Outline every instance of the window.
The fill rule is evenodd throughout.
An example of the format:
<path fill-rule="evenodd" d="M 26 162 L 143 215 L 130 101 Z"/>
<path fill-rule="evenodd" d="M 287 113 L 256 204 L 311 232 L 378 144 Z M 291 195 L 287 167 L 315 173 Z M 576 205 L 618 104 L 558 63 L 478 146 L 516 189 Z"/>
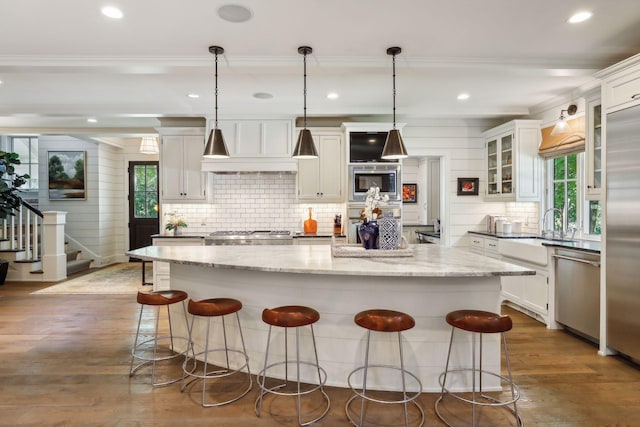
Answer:
<path fill-rule="evenodd" d="M 36 190 L 39 188 L 38 171 L 38 138 L 34 136 L 28 137 L 24 137 L 11 137 L 10 139 L 12 151 L 18 154 L 21 164 L 16 166 L 15 170 L 17 174 L 28 174 L 30 178 L 25 185 L 20 188 L 23 190 Z"/>
<path fill-rule="evenodd" d="M 547 166 L 549 173 L 549 195 L 548 206 L 555 209 L 553 213 L 553 221 L 547 221 L 547 229 L 560 233 L 563 229 L 561 212 L 566 213 L 566 231 L 570 232 L 574 228 L 583 235 L 590 235 L 599 236 L 601 232 L 601 205 L 599 201 L 585 201 L 582 183 L 584 179 L 585 164 L 583 152 L 547 160 Z"/>

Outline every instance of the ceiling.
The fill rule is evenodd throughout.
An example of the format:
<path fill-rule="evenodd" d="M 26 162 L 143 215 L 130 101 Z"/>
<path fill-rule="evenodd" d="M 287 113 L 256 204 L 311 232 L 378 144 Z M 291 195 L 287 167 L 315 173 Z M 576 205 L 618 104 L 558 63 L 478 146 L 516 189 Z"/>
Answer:
<path fill-rule="evenodd" d="M 139 127 L 159 125 L 158 117 L 200 117 L 214 114 L 214 59 L 207 47 L 220 44 L 226 51 L 219 61 L 219 104 L 220 118 L 261 117 L 276 115 L 295 117 L 303 114 L 303 57 L 296 52 L 300 45 L 312 46 L 314 52 L 308 57 L 307 104 L 309 117 L 346 116 L 370 116 L 389 120 L 392 109 L 392 67 L 386 48 L 399 45 L 403 51 L 397 58 L 397 121 L 418 117 L 494 118 L 527 115 L 532 107 L 593 84 L 592 73 L 640 52 L 640 8 L 637 0 L 305 0 L 189 0 L 185 1 L 115 0 L 111 4 L 121 8 L 125 16 L 118 21 L 104 17 L 99 10 L 110 0 L 22 0 L 1 2 L 0 19 L 0 128 L 95 128 L 96 134 L 111 129 L 133 133 Z M 226 22 L 217 15 L 219 7 L 230 4 L 246 6 L 251 12 L 251 19 L 243 23 Z M 590 20 L 574 25 L 565 22 L 572 13 L 586 9 L 594 13 Z M 257 99 L 253 95 L 260 92 L 274 95 L 269 99 Z M 464 102 L 456 99 L 463 91 L 471 96 Z M 339 99 L 326 99 L 329 92 L 339 93 Z M 188 93 L 200 94 L 198 99 L 187 98 Z M 87 123 L 87 118 L 97 118 L 97 123 Z"/>

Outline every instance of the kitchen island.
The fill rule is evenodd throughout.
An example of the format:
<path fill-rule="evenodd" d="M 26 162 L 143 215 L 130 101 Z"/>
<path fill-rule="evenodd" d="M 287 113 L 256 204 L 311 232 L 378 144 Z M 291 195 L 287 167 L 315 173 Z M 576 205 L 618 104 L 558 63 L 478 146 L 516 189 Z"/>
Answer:
<path fill-rule="evenodd" d="M 366 331 L 354 324 L 353 316 L 364 309 L 383 308 L 406 312 L 415 318 L 416 326 L 403 334 L 405 365 L 421 379 L 424 391 L 439 391 L 438 376 L 444 367 L 451 330 L 444 319 L 447 312 L 459 309 L 477 309 L 499 312 L 500 276 L 536 274 L 532 270 L 453 248 L 434 245 L 412 245 L 413 257 L 341 258 L 332 257 L 330 245 L 268 246 L 190 246 L 175 247 L 151 246 L 130 251 L 126 255 L 146 260 L 168 262 L 170 266 L 171 288 L 184 290 L 195 300 L 217 297 L 234 297 L 244 303 L 240 315 L 252 372 L 256 374 L 263 366 L 268 327 L 260 320 L 263 308 L 285 305 L 307 305 L 319 311 L 321 320 L 314 325 L 321 364 L 328 373 L 327 385 L 345 387 L 348 373 L 362 362 Z M 378 364 L 396 364 L 398 351 L 396 334 L 374 334 L 372 347 Z M 485 367 L 500 372 L 500 354 L 498 336 L 485 338 Z M 471 349 L 469 339 L 458 336 L 452 354 L 452 361 L 467 360 Z M 397 389 L 396 381 L 380 375 L 370 384 L 372 388 Z M 212 330 L 211 339 L 218 339 L 220 334 Z M 462 381 L 456 386 L 463 389 L 469 386 Z M 488 387 L 497 387 L 496 383 L 486 383 Z"/>

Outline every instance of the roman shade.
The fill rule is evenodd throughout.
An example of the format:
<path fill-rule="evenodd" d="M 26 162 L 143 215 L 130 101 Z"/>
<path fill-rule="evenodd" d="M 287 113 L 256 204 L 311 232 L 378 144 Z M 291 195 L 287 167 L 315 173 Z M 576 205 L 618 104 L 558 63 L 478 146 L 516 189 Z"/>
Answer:
<path fill-rule="evenodd" d="M 543 157 L 548 159 L 586 151 L 585 150 L 585 121 L 584 116 L 570 120 L 566 120 L 570 130 L 566 133 L 558 135 L 551 135 L 554 125 L 541 129 L 542 141 L 539 147 L 539 154 Z"/>

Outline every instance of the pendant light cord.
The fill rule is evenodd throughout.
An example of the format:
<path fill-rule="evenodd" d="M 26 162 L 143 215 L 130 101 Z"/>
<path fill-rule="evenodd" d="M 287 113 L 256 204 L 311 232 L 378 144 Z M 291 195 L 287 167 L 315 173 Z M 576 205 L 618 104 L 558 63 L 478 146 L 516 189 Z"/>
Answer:
<path fill-rule="evenodd" d="M 215 57 L 215 109 L 215 129 L 218 129 L 218 55 L 216 52 Z"/>
<path fill-rule="evenodd" d="M 396 129 L 396 100 L 395 102 L 396 94 L 396 69 L 395 65 L 396 63 L 396 58 L 395 60 L 396 54 L 392 55 L 393 73 L 393 129 Z"/>
<path fill-rule="evenodd" d="M 306 81 L 307 73 L 307 53 L 304 53 L 303 57 L 304 77 L 303 91 L 304 97 L 303 95 L 304 101 L 304 129 L 308 128 L 307 127 L 307 103 L 306 105 L 307 89 Z"/>

